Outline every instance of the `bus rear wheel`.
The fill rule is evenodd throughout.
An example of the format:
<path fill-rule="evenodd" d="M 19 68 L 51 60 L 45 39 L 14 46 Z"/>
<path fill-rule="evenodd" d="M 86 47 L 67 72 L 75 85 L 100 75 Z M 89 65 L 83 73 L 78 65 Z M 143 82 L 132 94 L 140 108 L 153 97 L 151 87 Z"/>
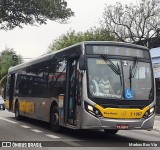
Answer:
<path fill-rule="evenodd" d="M 60 132 L 61 128 L 61 126 L 59 124 L 59 113 L 58 106 L 54 106 L 51 111 L 50 121 L 51 127 L 51 129 L 55 132 Z"/>
<path fill-rule="evenodd" d="M 108 134 L 115 134 L 119 131 L 116 129 L 104 129 L 104 132 Z"/>
<path fill-rule="evenodd" d="M 18 121 L 19 120 L 21 119 L 21 115 L 19 113 L 19 104 L 20 103 L 16 102 L 15 107 L 15 117 Z"/>

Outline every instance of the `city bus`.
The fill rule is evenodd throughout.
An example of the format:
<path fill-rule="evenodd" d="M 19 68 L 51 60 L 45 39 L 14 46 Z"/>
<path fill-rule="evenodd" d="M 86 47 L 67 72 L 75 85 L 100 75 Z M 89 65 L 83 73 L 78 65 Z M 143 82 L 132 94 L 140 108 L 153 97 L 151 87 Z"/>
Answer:
<path fill-rule="evenodd" d="M 136 129 L 151 130 L 153 127 L 155 115 L 156 94 L 155 89 L 155 84 L 151 59 L 149 50 L 145 47 L 127 43 L 111 41 L 84 41 L 55 52 L 50 53 L 29 61 L 10 68 L 8 74 L 6 88 L 6 109 L 15 113 L 15 118 L 19 120 L 25 117 L 36 119 L 50 123 L 52 131 L 59 132 L 64 127 L 74 129 L 93 129 L 103 131 L 109 134 L 116 134 L 120 130 L 127 130 Z"/>

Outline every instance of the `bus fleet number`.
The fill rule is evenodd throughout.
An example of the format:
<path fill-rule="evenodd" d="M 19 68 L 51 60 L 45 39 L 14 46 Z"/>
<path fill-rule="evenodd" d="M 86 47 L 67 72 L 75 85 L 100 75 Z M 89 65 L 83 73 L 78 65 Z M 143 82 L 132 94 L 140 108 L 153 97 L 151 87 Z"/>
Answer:
<path fill-rule="evenodd" d="M 130 116 L 137 116 L 137 117 L 142 115 L 142 113 L 140 112 L 131 112 Z"/>

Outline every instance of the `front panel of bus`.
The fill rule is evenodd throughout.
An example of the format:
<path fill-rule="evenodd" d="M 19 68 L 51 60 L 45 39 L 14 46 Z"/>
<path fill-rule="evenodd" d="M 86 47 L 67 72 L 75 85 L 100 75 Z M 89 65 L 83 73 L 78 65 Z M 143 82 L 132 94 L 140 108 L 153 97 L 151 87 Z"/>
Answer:
<path fill-rule="evenodd" d="M 82 128 L 92 128 L 115 129 L 150 129 L 153 127 L 155 112 L 155 103 L 154 80 L 152 66 L 149 51 L 145 49 L 134 47 L 119 46 L 113 45 L 85 45 L 86 63 L 86 72 L 83 87 L 84 110 L 83 115 Z M 87 85 L 85 88 L 85 84 Z"/>

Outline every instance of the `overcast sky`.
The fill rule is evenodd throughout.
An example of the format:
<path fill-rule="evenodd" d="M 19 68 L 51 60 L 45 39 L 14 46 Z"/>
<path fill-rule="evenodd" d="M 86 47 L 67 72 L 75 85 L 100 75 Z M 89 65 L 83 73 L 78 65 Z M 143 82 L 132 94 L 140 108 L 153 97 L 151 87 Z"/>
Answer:
<path fill-rule="evenodd" d="M 30 26 L 24 26 L 22 30 L 18 28 L 5 32 L 7 31 L 0 30 L 0 51 L 4 50 L 6 48 L 4 47 L 12 48 L 19 54 L 23 56 L 25 58 L 32 58 L 37 57 L 47 52 L 48 47 L 52 42 L 55 38 L 56 39 L 63 34 L 64 34 L 71 29 L 73 30 L 73 29 L 77 31 L 85 31 L 90 28 L 95 26 L 98 27 L 99 25 L 99 19 L 102 19 L 102 15 L 104 11 L 105 6 L 106 2 L 108 4 L 113 4 L 117 2 L 117 1 L 121 2 L 126 3 L 134 2 L 136 0 L 66 0 L 68 3 L 68 7 L 69 7 L 75 12 L 75 16 L 70 19 L 68 24 L 60 24 L 52 21 L 48 21 L 46 25 L 42 25 L 38 27 Z"/>

